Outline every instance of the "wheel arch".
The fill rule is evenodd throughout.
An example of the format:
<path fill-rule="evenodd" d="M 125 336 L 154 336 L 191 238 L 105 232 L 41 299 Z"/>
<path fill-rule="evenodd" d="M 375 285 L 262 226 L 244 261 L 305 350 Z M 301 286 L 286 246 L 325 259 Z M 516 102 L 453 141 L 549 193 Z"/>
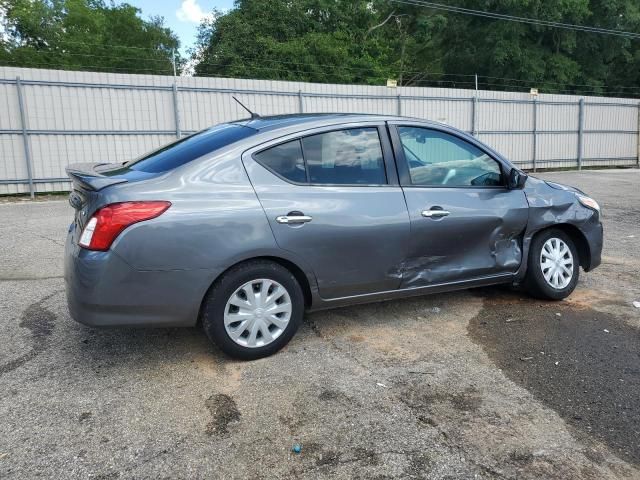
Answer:
<path fill-rule="evenodd" d="M 578 253 L 579 261 L 579 265 L 586 271 L 588 271 L 590 267 L 591 254 L 589 245 L 585 235 L 579 228 L 574 225 L 567 223 L 551 224 L 535 232 L 532 238 L 546 231 L 554 229 L 559 230 L 566 234 L 573 242 Z"/>
<path fill-rule="evenodd" d="M 210 292 L 218 280 L 229 271 L 239 265 L 253 261 L 260 260 L 270 261 L 278 264 L 287 269 L 297 280 L 302 290 L 305 304 L 305 308 L 310 308 L 313 302 L 313 296 L 311 288 L 311 282 L 308 276 L 303 269 L 298 264 L 291 260 L 275 255 L 258 255 L 240 260 L 230 265 L 212 280 L 209 286 L 202 297 L 198 311 L 197 325 L 201 325 L 202 308 Z"/>

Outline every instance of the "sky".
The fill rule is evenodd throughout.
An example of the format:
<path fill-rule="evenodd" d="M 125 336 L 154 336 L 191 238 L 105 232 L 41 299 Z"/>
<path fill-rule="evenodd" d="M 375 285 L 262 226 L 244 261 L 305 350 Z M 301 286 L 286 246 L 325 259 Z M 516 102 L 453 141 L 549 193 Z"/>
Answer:
<path fill-rule="evenodd" d="M 211 13 L 211 11 L 215 8 L 221 11 L 225 11 L 233 7 L 233 0 L 125 0 L 118 3 L 127 3 L 136 7 L 142 11 L 141 16 L 146 19 L 152 16 L 162 16 L 165 20 L 165 25 L 175 32 L 180 39 L 181 45 L 180 49 L 182 54 L 186 54 L 186 50 L 194 44 L 197 33 L 197 28 L 201 20 Z"/>

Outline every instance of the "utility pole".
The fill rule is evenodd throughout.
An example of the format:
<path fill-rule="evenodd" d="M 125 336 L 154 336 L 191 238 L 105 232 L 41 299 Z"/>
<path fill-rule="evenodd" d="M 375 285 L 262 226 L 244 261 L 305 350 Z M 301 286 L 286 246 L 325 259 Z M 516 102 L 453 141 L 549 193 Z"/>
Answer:
<path fill-rule="evenodd" d="M 173 76 L 176 77 L 177 75 L 176 67 L 175 54 L 175 48 L 173 48 L 172 51 L 172 60 L 173 72 Z"/>
<path fill-rule="evenodd" d="M 475 89 L 477 93 L 478 90 L 478 76 L 479 75 L 475 74 Z"/>

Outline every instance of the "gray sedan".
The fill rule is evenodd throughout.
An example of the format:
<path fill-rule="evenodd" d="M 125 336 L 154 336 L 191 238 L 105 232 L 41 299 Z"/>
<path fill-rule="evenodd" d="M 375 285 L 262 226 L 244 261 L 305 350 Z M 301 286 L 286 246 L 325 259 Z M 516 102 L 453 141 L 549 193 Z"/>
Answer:
<path fill-rule="evenodd" d="M 558 301 L 570 295 L 577 283 L 580 267 L 588 272 L 600 264 L 603 234 L 598 203 L 577 189 L 529 177 L 497 152 L 467 134 L 445 125 L 401 117 L 331 114 L 260 117 L 217 125 L 123 164 L 92 163 L 72 165 L 66 169 L 74 184 L 69 201 L 76 211 L 65 246 L 65 275 L 69 308 L 74 320 L 91 326 L 192 326 L 201 324 L 209 338 L 229 355 L 251 360 L 275 353 L 293 337 L 306 311 L 496 284 L 518 285 L 536 297 Z"/>

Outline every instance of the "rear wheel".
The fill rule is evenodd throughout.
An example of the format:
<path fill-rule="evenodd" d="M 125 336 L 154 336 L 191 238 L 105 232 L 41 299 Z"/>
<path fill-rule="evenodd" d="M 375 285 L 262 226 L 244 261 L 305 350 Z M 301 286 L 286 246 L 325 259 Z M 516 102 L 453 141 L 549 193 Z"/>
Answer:
<path fill-rule="evenodd" d="M 203 306 L 202 323 L 207 336 L 222 350 L 229 355 L 237 358 L 249 360 L 268 356 L 280 350 L 292 338 L 302 321 L 304 310 L 304 299 L 302 291 L 296 279 L 287 269 L 276 263 L 263 260 L 256 260 L 239 265 L 226 272 L 211 289 Z"/>
<path fill-rule="evenodd" d="M 555 229 L 550 229 L 537 234 L 532 241 L 529 252 L 527 272 L 525 280 L 525 286 L 529 293 L 538 298 L 553 300 L 561 300 L 570 295 L 576 287 L 579 276 L 579 258 L 575 245 L 569 236 L 561 230 Z"/>

